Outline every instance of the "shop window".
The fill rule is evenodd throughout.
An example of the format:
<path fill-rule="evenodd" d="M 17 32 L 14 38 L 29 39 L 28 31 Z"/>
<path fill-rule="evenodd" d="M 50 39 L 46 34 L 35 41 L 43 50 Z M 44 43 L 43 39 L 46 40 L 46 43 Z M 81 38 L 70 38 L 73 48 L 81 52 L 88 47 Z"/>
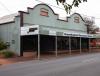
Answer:
<path fill-rule="evenodd" d="M 74 21 L 75 23 L 79 23 L 79 17 L 74 17 Z"/>
<path fill-rule="evenodd" d="M 43 16 L 47 16 L 48 18 L 48 10 L 44 8 L 41 8 L 40 11 L 40 15 Z"/>

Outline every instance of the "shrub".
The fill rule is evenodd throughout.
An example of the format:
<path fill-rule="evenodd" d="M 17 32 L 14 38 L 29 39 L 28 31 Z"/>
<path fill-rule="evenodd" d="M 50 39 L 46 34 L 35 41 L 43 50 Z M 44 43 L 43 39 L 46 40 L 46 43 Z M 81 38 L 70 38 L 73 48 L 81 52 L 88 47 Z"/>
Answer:
<path fill-rule="evenodd" d="M 10 51 L 5 50 L 1 50 L 3 51 L 0 51 L 0 54 L 4 56 L 2 57 L 9 58 L 14 56 L 14 53 Z"/>
<path fill-rule="evenodd" d="M 0 50 L 2 50 L 7 48 L 7 45 L 2 41 L 0 41 Z"/>

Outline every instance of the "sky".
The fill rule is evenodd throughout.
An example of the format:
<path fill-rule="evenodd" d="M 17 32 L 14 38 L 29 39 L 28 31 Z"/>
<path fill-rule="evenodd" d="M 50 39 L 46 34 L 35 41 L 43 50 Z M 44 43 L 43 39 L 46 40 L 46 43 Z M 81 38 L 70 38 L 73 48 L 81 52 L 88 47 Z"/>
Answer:
<path fill-rule="evenodd" d="M 62 5 L 60 3 L 59 7 L 56 2 L 56 0 L 0 0 L 0 17 L 14 13 L 15 13 L 21 10 L 23 11 L 27 11 L 27 7 L 33 7 L 37 4 L 42 3 L 40 2 L 44 3 L 43 2 L 48 4 L 52 7 L 55 12 L 56 13 L 61 15 L 59 16 L 65 17 L 63 16 L 67 16 L 67 15 Z M 96 25 L 100 27 L 100 0 L 88 0 L 88 2 L 83 2 L 85 3 L 80 4 L 78 8 L 73 8 L 71 12 L 71 14 L 76 12 L 77 13 L 81 13 L 79 14 L 85 15 L 89 17 L 94 17 L 95 19 L 95 21 Z M 71 1 L 73 0 L 69 0 Z M 54 7 L 55 6 L 57 7 Z"/>

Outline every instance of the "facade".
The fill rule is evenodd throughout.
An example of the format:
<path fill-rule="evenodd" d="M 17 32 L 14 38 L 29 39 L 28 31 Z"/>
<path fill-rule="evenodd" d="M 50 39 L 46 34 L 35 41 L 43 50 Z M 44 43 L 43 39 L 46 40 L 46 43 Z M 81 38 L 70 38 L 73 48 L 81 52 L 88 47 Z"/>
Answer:
<path fill-rule="evenodd" d="M 41 53 L 46 52 L 55 52 L 56 57 L 58 53 L 58 51 L 66 51 L 70 53 L 70 55 L 73 50 L 79 50 L 80 54 L 82 51 L 82 49 L 89 49 L 89 47 L 90 39 L 93 38 L 93 35 L 87 33 L 87 27 L 85 24 L 84 20 L 80 14 L 76 13 L 72 14 L 70 17 L 66 17 L 66 20 L 63 20 L 59 19 L 59 17 L 57 13 L 56 15 L 52 8 L 45 4 L 39 4 L 32 8 L 28 7 L 28 11 L 27 12 L 21 11 L 18 12 L 18 15 L 14 14 L 3 17 L 0 20 L 0 38 L 9 45 L 9 48 L 15 52 L 20 56 L 24 55 L 23 54 L 23 52 L 32 51 L 36 51 L 39 59 Z"/>

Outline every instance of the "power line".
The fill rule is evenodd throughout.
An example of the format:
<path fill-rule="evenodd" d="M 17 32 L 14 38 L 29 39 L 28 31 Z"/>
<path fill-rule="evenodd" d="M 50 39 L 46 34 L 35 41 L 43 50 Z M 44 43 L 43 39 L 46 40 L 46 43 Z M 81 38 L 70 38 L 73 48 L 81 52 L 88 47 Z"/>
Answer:
<path fill-rule="evenodd" d="M 56 8 L 60 9 L 65 10 L 65 9 L 52 5 L 48 3 L 45 4 L 47 4 Z M 42 3 L 45 3 L 45 2 L 38 0 L 34 0 Z"/>
<path fill-rule="evenodd" d="M 35 0 L 35 1 L 47 4 L 47 5 L 60 9 L 65 11 L 66 10 L 60 7 L 58 7 L 49 3 L 44 2 L 39 0 Z M 74 11 L 70 10 L 72 11 L 70 12 L 76 12 Z"/>
<path fill-rule="evenodd" d="M 65 11 L 66 10 L 60 7 L 58 7 L 49 3 L 46 3 L 47 4 L 50 6 L 60 9 Z M 7 11 L 11 13 L 11 12 L 0 0 L 0 5 L 2 5 Z M 34 0 L 42 3 L 45 3 L 45 2 L 38 0 Z M 98 17 L 94 17 L 96 19 L 100 19 L 99 17 L 97 18 Z M 88 16 L 86 17 L 91 17 L 91 18 L 94 16 Z M 72 11 L 70 12 L 75 12 L 73 11 Z"/>
<path fill-rule="evenodd" d="M 49 3 L 46 3 L 47 4 L 50 6 L 63 10 L 65 10 L 65 9 L 58 7 Z M 45 2 L 38 0 L 34 0 L 42 3 L 45 3 Z M 98 17 L 94 17 L 96 19 L 100 19 L 99 17 L 97 18 Z M 87 17 L 91 17 L 91 18 L 94 16 L 85 16 Z M 70 11 L 73 12 L 75 11 Z"/>

